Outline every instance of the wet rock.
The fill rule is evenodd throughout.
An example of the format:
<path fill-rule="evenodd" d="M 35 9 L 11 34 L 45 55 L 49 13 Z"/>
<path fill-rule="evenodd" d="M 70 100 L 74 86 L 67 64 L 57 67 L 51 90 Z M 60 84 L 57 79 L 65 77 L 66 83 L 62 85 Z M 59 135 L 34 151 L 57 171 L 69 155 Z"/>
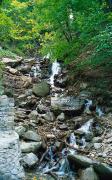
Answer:
<path fill-rule="evenodd" d="M 57 117 L 57 120 L 62 121 L 66 120 L 65 119 L 65 115 L 66 114 L 62 113 Z"/>
<path fill-rule="evenodd" d="M 37 107 L 37 111 L 40 113 L 45 113 L 49 110 L 48 107 L 44 106 L 46 105 L 39 104 Z"/>
<path fill-rule="evenodd" d="M 68 129 L 67 125 L 63 124 L 59 126 L 60 130 L 68 130 Z"/>
<path fill-rule="evenodd" d="M 8 65 L 12 67 L 15 67 L 19 65 L 22 61 L 23 59 L 20 57 L 16 57 L 16 59 L 4 58 L 2 58 L 3 64 L 4 62 L 7 66 Z"/>
<path fill-rule="evenodd" d="M 102 144 L 100 143 L 94 143 L 94 147 L 96 150 L 100 148 L 101 148 Z"/>
<path fill-rule="evenodd" d="M 43 116 L 44 119 L 48 121 L 54 121 L 55 119 L 54 113 L 49 111 L 50 112 L 48 112 L 44 115 Z"/>
<path fill-rule="evenodd" d="M 58 150 L 61 146 L 62 144 L 62 143 L 58 141 L 56 141 L 55 145 Z"/>
<path fill-rule="evenodd" d="M 92 141 L 94 142 L 92 143 L 101 143 L 102 142 L 102 138 L 100 137 L 94 137 Z"/>
<path fill-rule="evenodd" d="M 47 82 L 43 81 L 45 82 L 43 82 L 36 84 L 33 85 L 33 92 L 36 96 L 40 97 L 44 97 L 48 95 L 50 92 L 50 87 Z"/>
<path fill-rule="evenodd" d="M 106 179 L 107 178 L 109 180 L 111 180 L 112 178 L 112 166 L 110 166 L 104 163 L 96 163 L 98 164 L 94 164 L 94 168 L 97 173 L 99 174 L 102 179 Z"/>
<path fill-rule="evenodd" d="M 70 163 L 72 163 L 80 167 L 85 167 L 85 168 L 90 166 L 93 165 L 94 162 L 89 158 L 85 156 L 79 155 L 71 155 L 71 154 L 67 156 L 68 159 Z"/>
<path fill-rule="evenodd" d="M 37 156 L 33 153 L 31 153 L 27 154 L 27 155 L 23 157 L 22 162 L 23 160 L 23 166 L 25 167 L 29 167 L 30 168 L 37 164 L 38 160 Z"/>
<path fill-rule="evenodd" d="M 22 137 L 24 134 L 26 130 L 26 128 L 22 126 L 17 126 L 19 127 L 15 127 L 15 130 L 19 136 L 20 137 Z"/>
<path fill-rule="evenodd" d="M 93 137 L 93 133 L 89 132 L 85 135 L 85 140 L 88 142 L 92 141 Z"/>
<path fill-rule="evenodd" d="M 92 167 L 90 167 L 84 170 L 82 170 L 80 178 L 80 180 L 99 180 L 99 179 L 98 175 L 97 175 Z"/>
<path fill-rule="evenodd" d="M 35 132 L 29 130 L 29 131 L 26 132 L 23 137 L 24 137 L 24 139 L 33 141 L 40 142 L 41 141 L 41 137 Z"/>
<path fill-rule="evenodd" d="M 75 134 L 79 136 L 83 136 L 85 133 L 82 131 L 78 129 L 74 131 L 74 135 Z"/>
<path fill-rule="evenodd" d="M 41 147 L 42 143 L 40 142 L 21 142 L 20 146 L 22 153 L 26 153 L 35 152 Z"/>
<path fill-rule="evenodd" d="M 65 88 L 67 85 L 68 80 L 67 76 L 63 77 L 64 76 L 59 76 L 58 78 L 58 75 L 55 77 L 54 84 L 56 87 Z"/>
<path fill-rule="evenodd" d="M 38 114 L 36 110 L 33 110 L 29 115 L 29 119 L 33 120 L 37 120 L 37 118 Z"/>

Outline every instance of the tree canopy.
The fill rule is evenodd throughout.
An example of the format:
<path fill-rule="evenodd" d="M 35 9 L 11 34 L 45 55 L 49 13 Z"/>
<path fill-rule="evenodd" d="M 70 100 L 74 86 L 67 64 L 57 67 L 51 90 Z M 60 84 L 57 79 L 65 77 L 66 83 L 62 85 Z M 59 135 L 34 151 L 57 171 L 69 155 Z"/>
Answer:
<path fill-rule="evenodd" d="M 111 62 L 112 48 L 112 37 L 111 33 L 112 25 L 111 26 L 112 16 L 111 8 L 112 6 L 112 1 L 108 0 L 84 0 L 58 0 L 60 1 L 52 0 L 2 0 L 0 7 L 0 36 L 1 46 L 5 48 L 10 49 L 14 52 L 18 53 L 22 53 L 26 55 L 35 55 L 38 53 L 45 55 L 49 53 L 52 60 L 56 59 L 60 59 L 66 63 L 70 63 L 73 61 L 77 69 L 88 65 L 93 67 L 105 64 L 110 66 Z"/>

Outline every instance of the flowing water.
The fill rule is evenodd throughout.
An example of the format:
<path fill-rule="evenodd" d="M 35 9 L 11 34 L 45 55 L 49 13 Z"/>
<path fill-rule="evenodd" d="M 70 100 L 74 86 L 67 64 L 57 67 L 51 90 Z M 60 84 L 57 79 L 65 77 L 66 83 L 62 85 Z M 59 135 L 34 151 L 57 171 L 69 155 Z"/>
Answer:
<path fill-rule="evenodd" d="M 50 79 L 50 83 L 52 87 L 54 87 L 54 83 L 55 75 L 57 75 L 61 72 L 61 68 L 60 63 L 59 64 L 56 60 L 52 65 L 52 73 Z"/>
<path fill-rule="evenodd" d="M 77 145 L 76 137 L 73 132 L 72 132 L 69 137 L 69 145 L 73 147 L 74 148 L 64 147 L 60 153 L 61 153 L 61 156 L 55 155 L 54 146 L 52 145 L 48 148 L 43 164 L 42 162 L 38 168 L 38 170 L 39 174 L 43 174 L 41 175 L 47 174 L 51 172 L 55 174 L 58 178 L 61 177 L 66 177 L 70 180 L 75 179 L 75 176 L 73 172 L 71 171 L 69 163 L 67 159 L 67 155 L 70 154 L 76 154 L 78 150 L 74 150 L 80 147 L 83 149 L 86 145 L 86 141 L 84 135 L 81 140 L 82 141 L 82 145 Z M 65 96 L 66 97 L 63 97 L 64 93 L 58 93 L 58 95 L 55 91 L 56 88 L 54 84 L 55 78 L 55 76 L 61 73 L 61 69 L 60 62 L 59 64 L 56 60 L 52 65 L 52 73 L 50 77 L 50 84 L 53 92 L 54 89 L 54 97 L 52 97 L 52 92 L 51 95 L 51 101 L 52 103 L 52 98 L 55 98 L 55 100 L 59 100 L 61 103 L 61 100 L 65 102 L 65 105 L 68 105 L 68 107 L 72 107 L 74 106 L 74 102 L 76 102 L 76 98 L 74 101 L 74 98 Z M 91 119 L 83 125 L 78 129 L 86 134 L 90 133 L 92 130 L 93 119 Z M 41 70 L 38 62 L 34 65 L 36 66 L 33 66 L 31 71 L 33 76 L 34 77 L 36 78 L 40 73 L 41 75 Z M 88 100 L 88 98 L 85 103 L 85 104 L 86 109 L 90 109 L 88 108 L 93 104 L 92 100 Z M 104 114 L 98 106 L 96 109 L 96 111 L 100 117 L 101 116 Z M 56 132 L 56 129 L 55 130 Z"/>

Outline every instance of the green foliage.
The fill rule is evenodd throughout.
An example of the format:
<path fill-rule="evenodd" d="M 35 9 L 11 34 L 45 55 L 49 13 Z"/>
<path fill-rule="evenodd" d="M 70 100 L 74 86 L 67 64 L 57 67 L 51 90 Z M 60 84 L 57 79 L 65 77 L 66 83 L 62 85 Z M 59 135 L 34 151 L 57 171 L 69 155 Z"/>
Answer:
<path fill-rule="evenodd" d="M 4 57 L 15 58 L 16 56 L 17 55 L 8 50 L 2 49 L 0 49 L 0 59 Z"/>
<path fill-rule="evenodd" d="M 52 0 L 3 0 L 0 9 L 0 37 L 1 45 L 6 48 L 16 53 L 20 54 L 33 55 L 37 54 L 39 49 L 42 55 L 50 54 L 52 60 L 56 59 L 60 59 L 66 63 L 70 63 L 73 61 L 77 69 L 85 68 L 83 66 L 89 66 L 93 67 L 100 66 L 105 64 L 108 66 L 112 65 L 111 58 L 112 54 L 111 41 L 111 28 L 112 14 L 109 10 L 111 9 L 111 4 L 106 1 L 91 0 L 58 0 L 60 1 Z M 90 48 L 91 53 L 88 55 L 84 52 Z M 85 56 L 79 56 L 84 53 L 85 53 Z M 106 13 L 104 12 L 109 11 Z"/>

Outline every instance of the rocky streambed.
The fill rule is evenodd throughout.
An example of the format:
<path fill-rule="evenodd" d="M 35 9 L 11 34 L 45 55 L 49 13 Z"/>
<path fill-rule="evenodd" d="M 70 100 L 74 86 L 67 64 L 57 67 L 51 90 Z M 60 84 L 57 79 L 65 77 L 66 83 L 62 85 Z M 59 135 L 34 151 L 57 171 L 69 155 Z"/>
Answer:
<path fill-rule="evenodd" d="M 18 134 L 20 139 L 21 157 L 21 163 L 24 168 L 27 180 L 34 179 L 79 179 L 83 180 L 110 179 L 112 178 L 112 112 L 108 113 L 104 112 L 102 104 L 93 99 L 92 98 L 92 93 L 85 88 L 85 83 L 81 84 L 81 88 L 78 92 L 76 96 L 70 94 L 68 89 L 69 81 L 66 69 L 61 67 L 61 64 L 57 61 L 52 64 L 50 63 L 49 59 L 39 57 L 25 59 L 18 57 L 15 60 L 7 58 L 3 58 L 2 60 L 6 65 L 4 73 L 4 94 L 9 97 L 13 97 L 15 102 L 15 130 Z"/>

